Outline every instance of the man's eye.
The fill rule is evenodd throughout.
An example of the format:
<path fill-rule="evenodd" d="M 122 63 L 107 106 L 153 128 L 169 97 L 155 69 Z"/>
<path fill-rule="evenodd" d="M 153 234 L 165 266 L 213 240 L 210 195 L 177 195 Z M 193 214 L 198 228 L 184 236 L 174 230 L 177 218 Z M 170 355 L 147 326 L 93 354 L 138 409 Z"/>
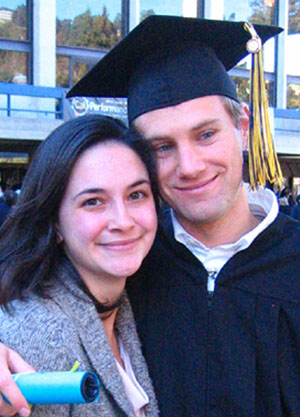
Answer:
<path fill-rule="evenodd" d="M 202 133 L 201 132 L 200 139 L 207 140 L 211 138 L 214 134 L 214 131 L 207 131 Z"/>
<path fill-rule="evenodd" d="M 155 147 L 155 151 L 158 153 L 162 153 L 170 151 L 172 148 L 172 146 L 168 144 L 161 144 L 163 145 L 158 145 Z"/>

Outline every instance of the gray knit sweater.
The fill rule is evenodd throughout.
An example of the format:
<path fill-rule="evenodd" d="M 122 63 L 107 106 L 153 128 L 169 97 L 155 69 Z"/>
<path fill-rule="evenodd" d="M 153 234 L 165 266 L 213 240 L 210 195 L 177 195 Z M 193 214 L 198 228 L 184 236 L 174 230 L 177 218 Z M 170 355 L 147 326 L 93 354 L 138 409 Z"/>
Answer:
<path fill-rule="evenodd" d="M 74 280 L 70 278 L 69 269 L 61 266 L 55 278 L 55 284 L 51 291 L 51 299 L 43 299 L 33 294 L 25 302 L 15 301 L 11 304 L 13 308 L 13 316 L 3 312 L 0 313 L 0 340 L 10 347 L 16 350 L 38 371 L 69 371 L 77 359 L 80 363 L 80 370 L 90 370 L 97 373 L 100 379 L 100 399 L 98 403 L 78 405 L 40 405 L 33 408 L 32 417 L 49 417 L 53 416 L 62 417 L 70 416 L 75 417 L 135 417 L 134 411 L 125 393 L 124 387 L 120 376 L 101 321 L 95 308 L 89 297 L 78 287 Z M 126 294 L 124 294 L 116 322 L 116 328 L 128 353 L 137 379 L 149 397 L 150 401 L 146 408 L 146 417 L 157 417 L 159 413 L 152 386 L 141 350 L 140 343 L 137 335 L 132 311 Z"/>

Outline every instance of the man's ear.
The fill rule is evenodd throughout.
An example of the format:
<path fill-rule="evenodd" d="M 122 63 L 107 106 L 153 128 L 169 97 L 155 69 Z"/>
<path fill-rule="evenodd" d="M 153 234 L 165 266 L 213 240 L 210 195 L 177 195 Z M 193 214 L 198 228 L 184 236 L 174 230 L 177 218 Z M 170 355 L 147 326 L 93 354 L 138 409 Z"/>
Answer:
<path fill-rule="evenodd" d="M 249 125 L 249 120 L 250 112 L 248 107 L 247 104 L 242 102 L 241 105 L 242 111 L 242 115 L 240 119 L 240 132 L 242 140 L 242 149 L 245 150 L 248 148 Z"/>
<path fill-rule="evenodd" d="M 58 223 L 55 223 L 55 227 L 56 235 L 57 243 L 59 244 L 63 242 L 63 237 L 60 231 L 60 227 Z"/>

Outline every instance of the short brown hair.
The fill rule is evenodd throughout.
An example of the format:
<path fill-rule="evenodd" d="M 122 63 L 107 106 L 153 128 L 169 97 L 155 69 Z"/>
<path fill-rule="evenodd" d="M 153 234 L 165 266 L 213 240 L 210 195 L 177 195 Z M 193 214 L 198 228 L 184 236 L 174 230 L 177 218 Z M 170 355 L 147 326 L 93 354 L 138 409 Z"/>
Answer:
<path fill-rule="evenodd" d="M 243 110 L 240 102 L 238 102 L 230 98 L 224 96 L 220 96 L 220 98 L 226 109 L 231 117 L 232 117 L 235 127 L 238 128 L 240 127 L 240 121 L 243 114 Z"/>

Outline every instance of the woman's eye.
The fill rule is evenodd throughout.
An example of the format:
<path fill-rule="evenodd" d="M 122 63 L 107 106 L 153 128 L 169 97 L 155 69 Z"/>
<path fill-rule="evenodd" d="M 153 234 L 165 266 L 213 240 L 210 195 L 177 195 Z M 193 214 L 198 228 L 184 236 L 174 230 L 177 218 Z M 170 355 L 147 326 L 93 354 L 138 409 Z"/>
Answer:
<path fill-rule="evenodd" d="M 100 205 L 103 203 L 97 198 L 93 198 L 89 199 L 84 202 L 84 206 L 95 206 Z"/>
<path fill-rule="evenodd" d="M 147 195 L 144 192 L 140 191 L 136 191 L 130 194 L 130 200 L 139 200 L 145 197 Z"/>

